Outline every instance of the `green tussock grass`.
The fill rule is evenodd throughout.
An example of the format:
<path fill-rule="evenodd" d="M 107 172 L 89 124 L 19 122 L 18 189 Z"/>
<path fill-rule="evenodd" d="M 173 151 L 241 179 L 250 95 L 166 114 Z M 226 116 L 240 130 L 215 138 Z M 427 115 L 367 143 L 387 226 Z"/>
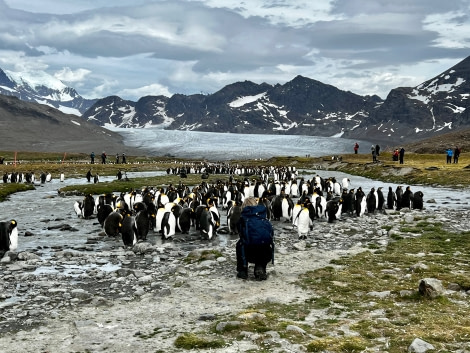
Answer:
<path fill-rule="evenodd" d="M 406 237 L 390 242 L 386 249 L 377 252 L 367 251 L 332 261 L 331 265 L 302 275 L 296 284 L 315 294 L 304 302 L 291 304 L 263 303 L 248 307 L 246 311 L 263 313 L 264 317 L 243 321 L 239 327 L 233 327 L 222 334 L 228 339 L 241 339 L 241 331 L 257 332 L 262 335 L 268 331 L 276 331 L 290 342 L 304 345 L 309 352 L 362 352 L 368 349 L 393 353 L 405 352 L 413 340 L 418 337 L 434 345 L 437 351 L 454 351 L 459 348 L 470 347 L 470 319 L 467 314 L 470 306 L 470 299 L 465 295 L 452 294 L 432 299 L 421 296 L 417 290 L 421 278 L 438 278 L 445 287 L 450 283 L 456 283 L 465 291 L 470 289 L 470 232 L 459 234 L 450 233 L 442 229 L 442 225 L 427 220 L 418 222 L 415 228 L 420 236 Z M 291 323 L 305 330 L 306 335 L 285 330 Z M 306 320 L 312 312 L 322 313 L 314 322 Z M 383 297 L 373 296 L 372 292 L 388 292 Z M 237 320 L 238 313 L 226 320 Z M 259 341 L 266 345 L 263 335 Z"/>

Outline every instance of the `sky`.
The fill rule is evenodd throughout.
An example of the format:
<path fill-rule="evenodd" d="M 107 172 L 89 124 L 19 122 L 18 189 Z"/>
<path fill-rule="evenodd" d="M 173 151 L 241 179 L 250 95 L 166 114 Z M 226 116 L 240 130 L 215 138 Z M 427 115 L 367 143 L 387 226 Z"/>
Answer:
<path fill-rule="evenodd" d="M 440 74 L 470 55 L 470 0 L 179 0 L 0 0 L 0 69 L 18 72 L 45 72 L 77 90 L 83 97 L 92 99 L 115 95 L 134 101 L 146 95 L 211 94 L 232 83 L 248 80 L 256 83 L 283 84 L 300 75 L 361 95 L 377 94 L 384 100 L 392 88 L 413 87 Z"/>

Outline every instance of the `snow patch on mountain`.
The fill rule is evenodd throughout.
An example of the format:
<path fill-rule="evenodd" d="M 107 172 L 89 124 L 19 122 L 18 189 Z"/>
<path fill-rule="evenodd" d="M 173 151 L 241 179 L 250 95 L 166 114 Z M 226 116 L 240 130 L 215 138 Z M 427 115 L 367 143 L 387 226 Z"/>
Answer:
<path fill-rule="evenodd" d="M 21 83 L 35 89 L 38 87 L 44 86 L 52 89 L 61 91 L 67 87 L 63 82 L 52 76 L 43 71 L 18 72 L 14 72 L 7 70 L 5 70 L 6 75 L 13 81 L 17 83 Z"/>
<path fill-rule="evenodd" d="M 266 95 L 266 92 L 256 95 L 240 97 L 233 101 L 227 104 L 231 107 L 234 108 L 238 108 L 247 104 L 257 101 L 262 98 Z"/>

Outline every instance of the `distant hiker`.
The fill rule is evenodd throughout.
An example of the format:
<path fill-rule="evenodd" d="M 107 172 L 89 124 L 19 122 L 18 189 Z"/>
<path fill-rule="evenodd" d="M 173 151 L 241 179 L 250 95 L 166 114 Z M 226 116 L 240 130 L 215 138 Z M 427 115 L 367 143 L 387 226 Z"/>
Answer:
<path fill-rule="evenodd" d="M 448 148 L 446 151 L 446 158 L 447 156 L 446 160 L 447 164 L 452 163 L 453 151 L 451 148 Z"/>
<path fill-rule="evenodd" d="M 93 151 L 90 155 L 91 163 L 92 164 L 94 164 L 95 155 Z"/>
<path fill-rule="evenodd" d="M 403 164 L 404 163 L 404 159 L 405 149 L 402 147 L 399 152 L 399 164 Z"/>
<path fill-rule="evenodd" d="M 106 160 L 107 156 L 105 152 L 103 150 L 103 153 L 101 155 L 102 164 L 106 164 Z"/>
<path fill-rule="evenodd" d="M 122 153 L 122 164 L 126 164 L 126 157 L 124 153 Z"/>
<path fill-rule="evenodd" d="M 380 156 L 380 147 L 378 143 L 375 148 L 376 150 L 376 155 L 379 156 Z"/>
<path fill-rule="evenodd" d="M 394 161 L 398 161 L 399 155 L 399 150 L 397 149 L 395 149 L 393 153 L 392 160 Z"/>
<path fill-rule="evenodd" d="M 116 155 L 116 164 L 119 164 L 119 160 L 120 158 L 118 152 Z"/>
<path fill-rule="evenodd" d="M 371 148 L 372 157 L 373 163 L 376 163 L 377 161 L 377 154 L 376 149 L 374 145 L 372 145 Z"/>
<path fill-rule="evenodd" d="M 454 153 L 454 163 L 458 163 L 458 160 L 460 155 L 461 149 L 458 147 L 456 147 Z"/>
<path fill-rule="evenodd" d="M 356 142 L 354 146 L 354 151 L 356 155 L 358 152 L 359 146 L 360 145 Z"/>

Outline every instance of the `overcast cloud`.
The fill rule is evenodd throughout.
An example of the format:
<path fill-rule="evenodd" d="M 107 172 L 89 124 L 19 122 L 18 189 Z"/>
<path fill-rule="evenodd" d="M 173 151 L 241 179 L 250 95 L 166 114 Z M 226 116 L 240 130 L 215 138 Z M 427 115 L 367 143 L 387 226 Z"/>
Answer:
<path fill-rule="evenodd" d="M 375 94 L 385 98 L 391 89 L 401 86 L 414 86 L 439 74 L 470 55 L 470 0 L 394 0 L 193 0 L 146 1 L 140 0 L 0 0 L 0 68 L 12 71 L 27 71 L 42 70 L 61 80 L 87 98 L 99 98 L 115 94 L 134 101 L 145 95 L 212 93 L 233 82 L 249 80 L 258 83 L 282 84 L 301 75 L 362 95 Z"/>

